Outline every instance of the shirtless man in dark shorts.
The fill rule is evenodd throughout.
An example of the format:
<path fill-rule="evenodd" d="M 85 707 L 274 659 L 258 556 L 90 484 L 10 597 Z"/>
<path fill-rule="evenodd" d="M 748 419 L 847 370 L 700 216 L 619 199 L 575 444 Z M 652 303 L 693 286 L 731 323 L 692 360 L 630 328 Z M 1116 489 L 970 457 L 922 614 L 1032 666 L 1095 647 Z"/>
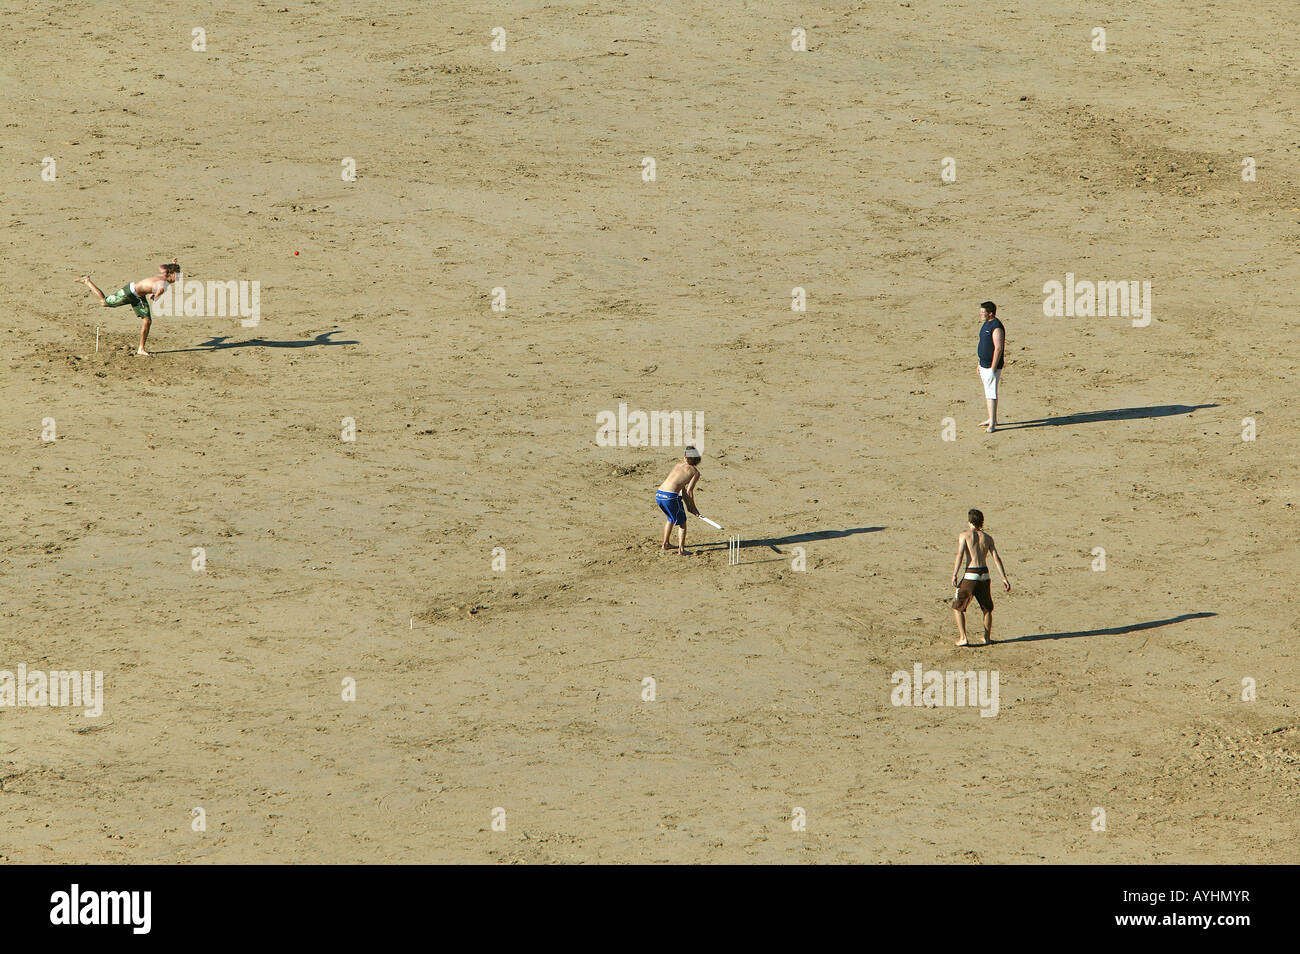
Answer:
<path fill-rule="evenodd" d="M 152 317 L 149 302 L 157 300 L 180 275 L 180 267 L 174 259 L 171 263 L 159 265 L 159 274 L 132 282 L 107 296 L 86 276 L 78 278 L 78 282 L 86 285 L 107 308 L 130 304 L 136 315 L 143 320 L 137 356 L 150 356 L 145 347 L 151 324 Z"/>
<path fill-rule="evenodd" d="M 987 556 L 992 554 L 1006 590 L 1009 594 L 1011 587 L 1005 569 L 992 537 L 982 530 L 984 519 L 982 512 L 972 508 L 968 513 L 968 529 L 959 535 L 952 582 L 956 591 L 952 604 L 959 632 L 958 646 L 969 646 L 966 628 L 965 611 L 972 597 L 977 600 L 983 612 L 984 630 L 984 644 L 992 643 L 993 602 L 991 594 Z M 964 562 L 968 565 L 963 573 L 961 568 Z"/>

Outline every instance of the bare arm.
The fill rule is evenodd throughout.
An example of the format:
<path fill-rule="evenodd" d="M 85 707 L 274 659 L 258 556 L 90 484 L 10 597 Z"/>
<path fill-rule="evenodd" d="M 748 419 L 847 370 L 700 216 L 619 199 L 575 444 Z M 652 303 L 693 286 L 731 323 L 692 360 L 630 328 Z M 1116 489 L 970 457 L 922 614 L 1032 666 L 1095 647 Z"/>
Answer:
<path fill-rule="evenodd" d="M 700 474 L 697 470 L 688 481 L 684 489 L 683 494 L 688 511 L 699 517 L 699 512 L 694 501 L 694 491 L 700 479 Z"/>
<path fill-rule="evenodd" d="M 964 536 L 959 535 L 957 552 L 954 563 L 953 574 L 953 586 L 957 588 L 959 576 L 961 572 L 964 559 L 967 555 L 967 550 Z"/>
<path fill-rule="evenodd" d="M 989 551 L 993 556 L 995 564 L 1003 580 L 1005 590 L 1010 593 L 1011 587 L 1001 557 L 992 538 L 988 536 Z"/>
<path fill-rule="evenodd" d="M 1002 328 L 995 328 L 992 333 L 992 340 L 994 348 L 994 352 L 992 358 L 991 367 L 996 369 L 1004 353 L 1005 334 Z"/>

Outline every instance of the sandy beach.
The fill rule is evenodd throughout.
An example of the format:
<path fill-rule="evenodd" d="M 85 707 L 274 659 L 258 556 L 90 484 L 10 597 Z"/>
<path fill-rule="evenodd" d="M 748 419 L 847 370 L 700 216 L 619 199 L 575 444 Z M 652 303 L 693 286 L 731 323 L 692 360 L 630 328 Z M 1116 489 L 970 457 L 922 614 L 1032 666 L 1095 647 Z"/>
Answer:
<path fill-rule="evenodd" d="M 1298 112 L 1292 77 L 1300 18 L 1293 3 L 1097 6 L 1078 2 L 668 5 L 549 3 L 200 4 L 195 10 L 93 2 L 0 11 L 5 296 L 0 423 L 9 516 L 0 526 L 0 669 L 102 671 L 103 711 L 0 704 L 0 860 L 15 863 L 1279 863 L 1295 861 L 1300 767 L 1296 618 Z M 683 447 L 598 445 L 598 416 L 627 409 L 701 415 L 699 508 L 725 531 L 690 520 L 687 557 L 661 554 L 654 493 Z M 259 282 L 261 314 L 157 317 L 143 359 L 131 308 L 101 309 L 76 276 L 114 290 L 175 256 L 193 282 Z M 1014 587 L 996 600 L 994 646 L 955 648 L 951 561 L 969 507 L 983 510 Z M 921 670 L 998 672 L 999 708 L 894 705 L 891 676 Z M 1045 283 L 1149 282 L 1151 318 L 1044 314 Z M 982 300 L 995 300 L 1008 337 L 997 434 L 986 434 L 975 352 Z M 157 39 L 133 51 L 116 36 L 135 19 Z"/>

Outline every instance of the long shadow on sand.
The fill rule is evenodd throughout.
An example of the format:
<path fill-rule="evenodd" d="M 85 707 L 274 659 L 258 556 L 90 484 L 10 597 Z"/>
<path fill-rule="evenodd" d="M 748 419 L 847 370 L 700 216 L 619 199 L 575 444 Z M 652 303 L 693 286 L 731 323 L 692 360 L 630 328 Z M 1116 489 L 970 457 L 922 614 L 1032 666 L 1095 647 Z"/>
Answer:
<path fill-rule="evenodd" d="M 318 335 L 312 338 L 298 340 L 276 341 L 257 338 L 231 341 L 228 336 L 217 336 L 200 343 L 197 347 L 154 352 L 158 354 L 179 353 L 201 351 L 210 351 L 249 347 L 292 348 L 302 348 L 319 346 L 360 344 L 355 340 L 331 340 L 331 336 L 342 333 L 336 330 Z"/>
<path fill-rule="evenodd" d="M 813 531 L 781 537 L 752 539 L 741 539 L 741 548 L 760 547 L 770 547 L 774 552 L 781 553 L 779 546 L 783 544 L 790 545 L 845 537 L 862 533 L 882 531 L 885 527 L 875 526 L 836 530 Z M 700 550 L 715 550 L 726 549 L 728 545 L 725 541 L 692 546 L 688 541 L 688 547 Z M 696 528 L 692 528 L 697 535 L 700 531 Z"/>
<path fill-rule="evenodd" d="M 1084 631 L 1038 634 L 995 640 L 998 643 L 1004 643 L 1097 636 L 1104 635 L 1121 635 L 1160 627 L 1195 619 L 1213 617 L 1218 614 L 1212 612 L 1187 613 L 1176 617 L 1159 620 L 1130 624 L 1122 626 Z"/>
<path fill-rule="evenodd" d="M 1115 409 L 1106 411 L 1084 412 L 1019 422 L 999 423 L 998 430 L 1052 426 L 1065 426 L 1090 423 L 1133 420 L 1191 414 L 1194 410 L 1218 407 L 1218 403 L 1191 406 L 1185 405 L 1168 405 Z"/>

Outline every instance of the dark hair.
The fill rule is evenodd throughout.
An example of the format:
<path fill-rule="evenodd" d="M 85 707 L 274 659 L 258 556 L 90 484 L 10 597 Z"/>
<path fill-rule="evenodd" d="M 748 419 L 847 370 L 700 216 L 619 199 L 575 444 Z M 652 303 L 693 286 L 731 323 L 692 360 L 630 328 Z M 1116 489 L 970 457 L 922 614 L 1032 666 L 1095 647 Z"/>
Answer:
<path fill-rule="evenodd" d="M 980 304 L 980 308 L 987 310 L 991 315 L 996 315 L 997 305 L 991 301 L 985 301 Z"/>
<path fill-rule="evenodd" d="M 978 529 L 983 527 L 984 517 L 980 510 L 971 508 L 968 512 L 968 522 Z"/>
<path fill-rule="evenodd" d="M 174 262 L 169 263 L 165 263 L 160 266 L 164 271 L 166 273 L 177 272 L 178 274 L 181 270 L 181 266 Z"/>

